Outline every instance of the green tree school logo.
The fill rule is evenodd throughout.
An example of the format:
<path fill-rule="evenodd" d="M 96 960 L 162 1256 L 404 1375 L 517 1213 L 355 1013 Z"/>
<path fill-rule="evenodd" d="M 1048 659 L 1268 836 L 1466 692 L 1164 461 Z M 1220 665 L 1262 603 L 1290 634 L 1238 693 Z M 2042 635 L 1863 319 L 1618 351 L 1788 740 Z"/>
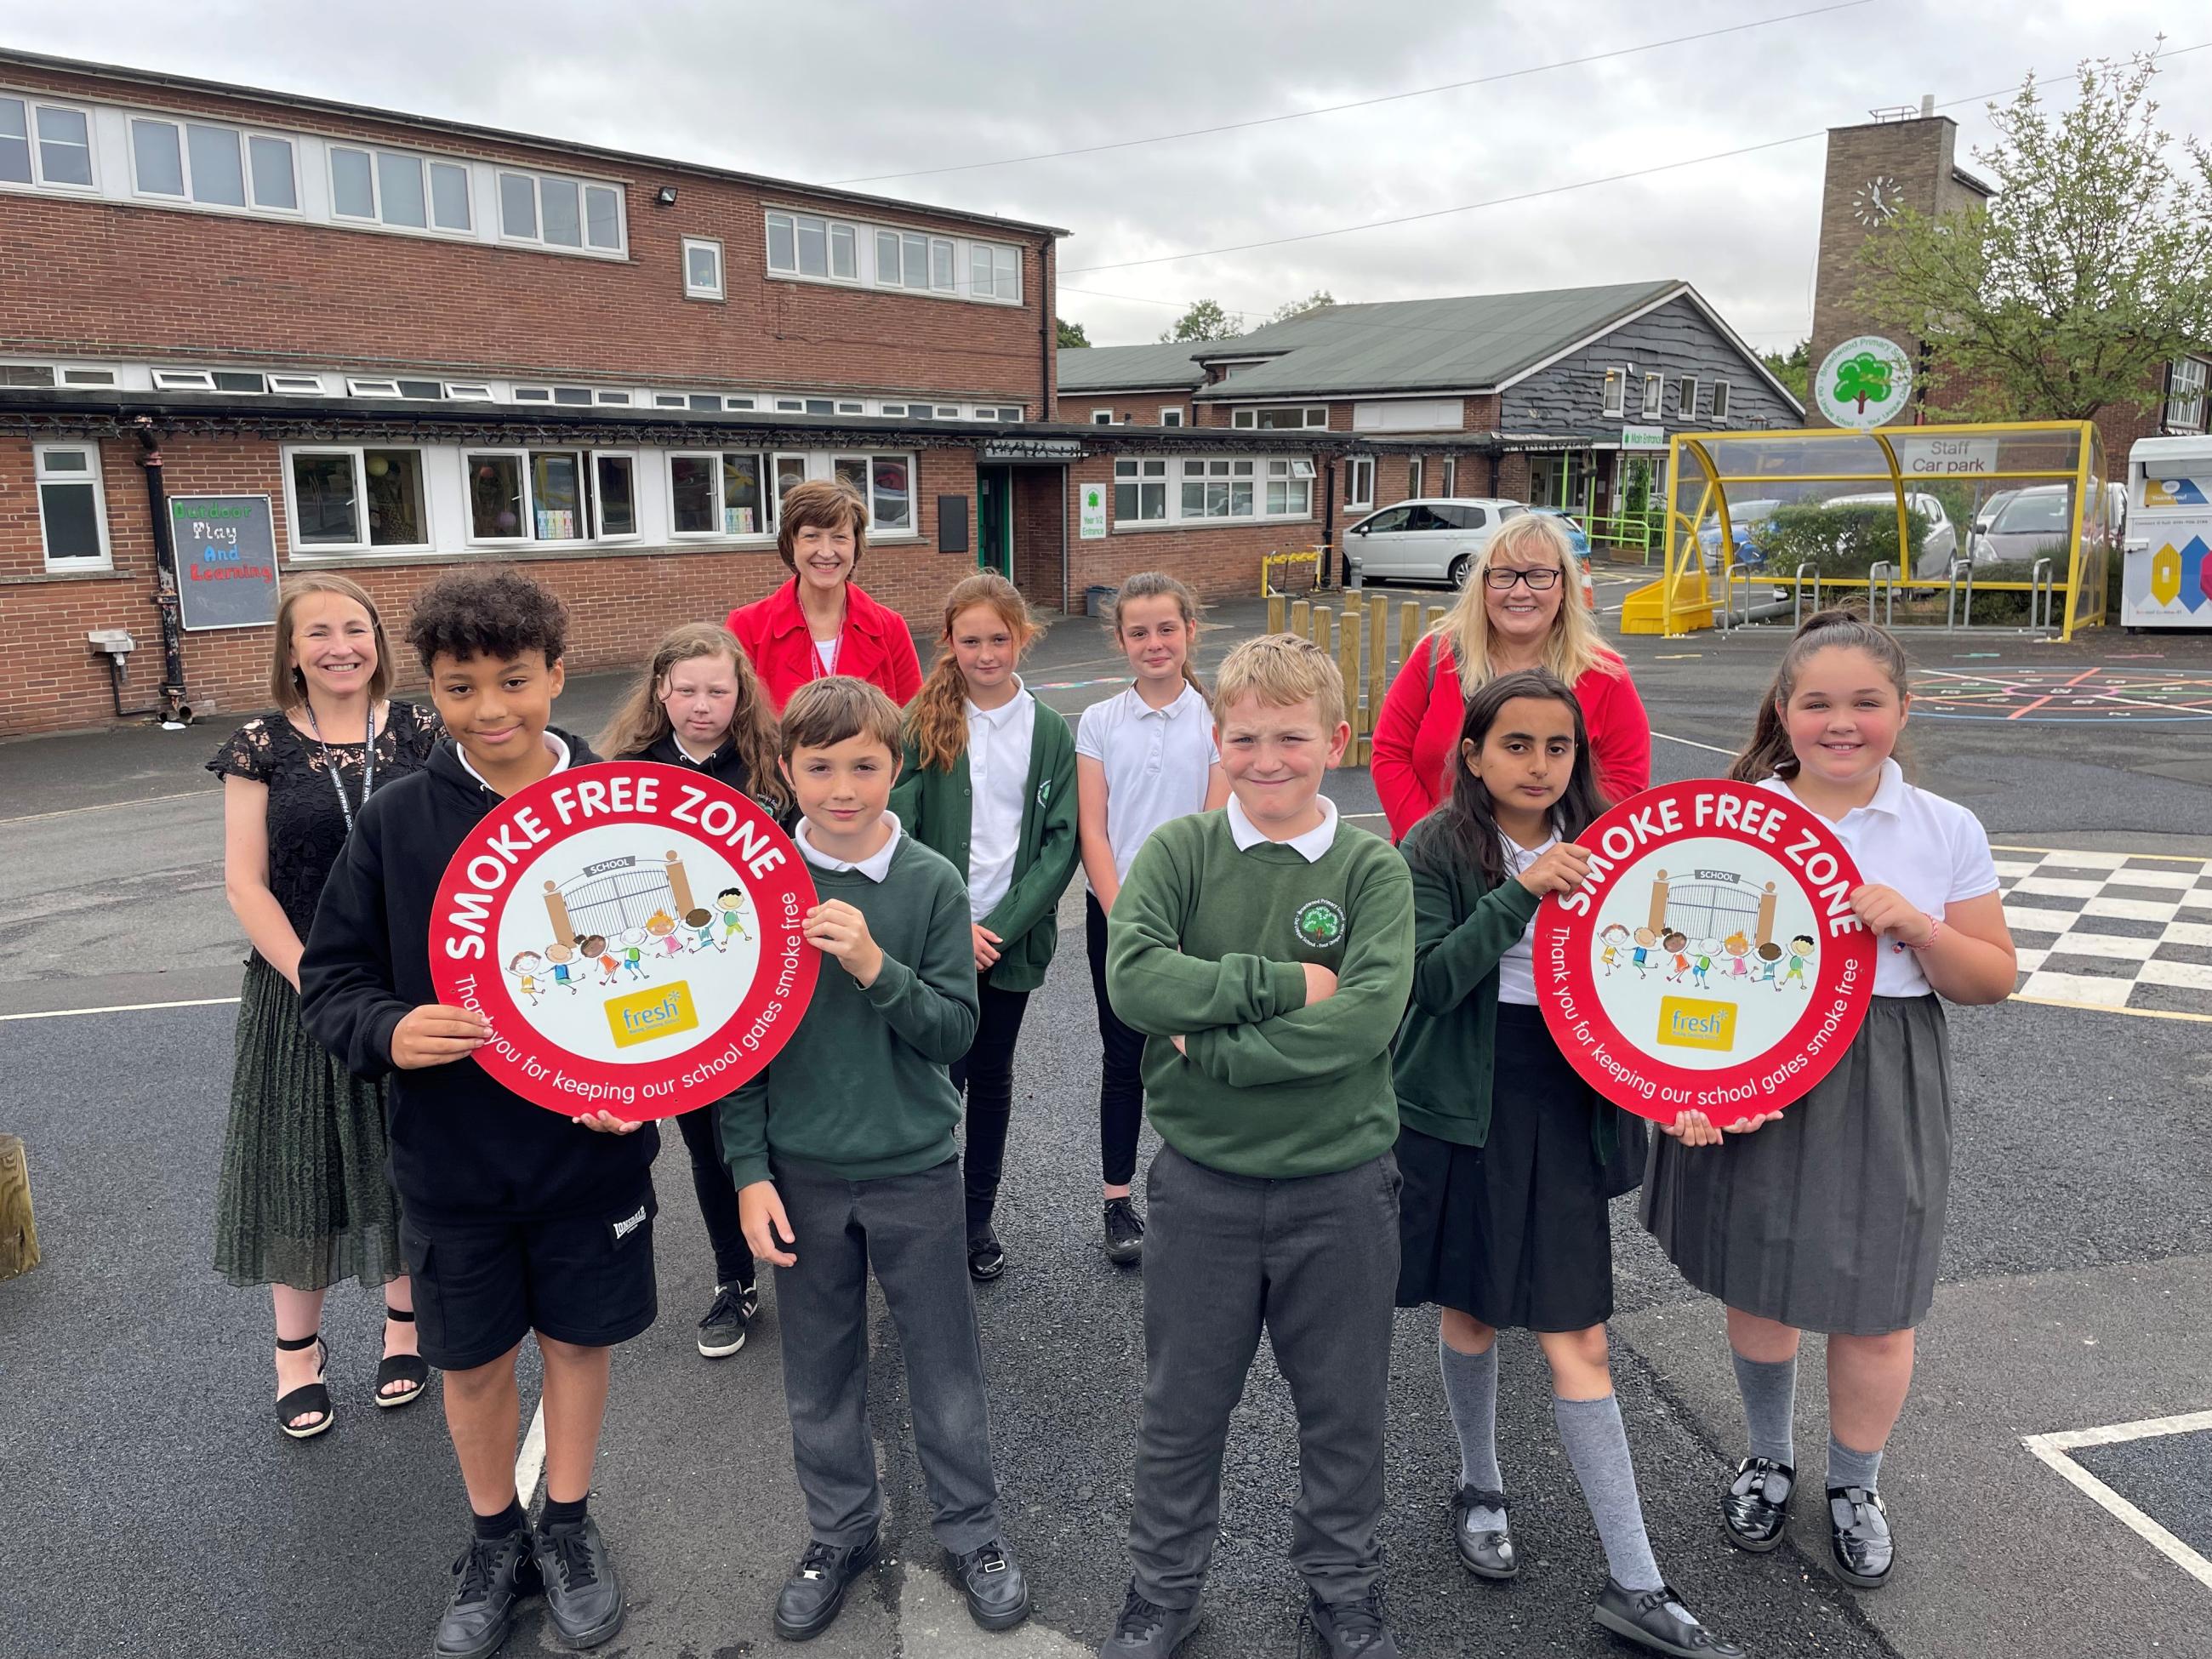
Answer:
<path fill-rule="evenodd" d="M 1341 943 L 1346 927 L 1345 912 L 1336 902 L 1326 899 L 1316 899 L 1304 903 L 1295 915 L 1294 926 L 1300 941 L 1310 948 L 1317 950 L 1329 949 Z"/>
<path fill-rule="evenodd" d="M 1855 430 L 1871 430 L 1890 422 L 1906 410 L 1913 384 L 1912 366 L 1904 349 L 1887 337 L 1863 334 L 1838 343 L 1824 359 L 1812 386 L 1819 411 L 1834 425 Z"/>

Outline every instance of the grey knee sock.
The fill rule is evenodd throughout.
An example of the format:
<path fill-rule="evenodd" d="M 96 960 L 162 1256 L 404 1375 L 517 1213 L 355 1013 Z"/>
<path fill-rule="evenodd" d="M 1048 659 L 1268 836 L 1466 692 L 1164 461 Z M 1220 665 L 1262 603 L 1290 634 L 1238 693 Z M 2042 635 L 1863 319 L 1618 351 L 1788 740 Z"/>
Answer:
<path fill-rule="evenodd" d="M 1503 1483 L 1496 1456 L 1495 1433 L 1498 1375 L 1496 1341 L 1484 1353 L 1469 1355 L 1453 1349 L 1439 1337 L 1439 1363 L 1448 1403 L 1462 1451 L 1461 1484 L 1482 1492 L 1501 1491 Z M 1475 1510 L 1470 1522 L 1480 1530 L 1495 1529 L 1505 1525 L 1502 1513 L 1484 1508 Z"/>
<path fill-rule="evenodd" d="M 1779 1362 L 1759 1362 L 1731 1353 L 1747 1421 L 1749 1455 L 1794 1468 L 1794 1401 L 1796 1375 L 1796 1358 Z"/>
<path fill-rule="evenodd" d="M 1613 1578 L 1625 1589 L 1633 1591 L 1656 1589 L 1664 1583 L 1649 1545 L 1628 1443 L 1615 1396 L 1590 1401 L 1571 1401 L 1555 1395 L 1553 1401 L 1557 1427 L 1599 1532 Z"/>
<path fill-rule="evenodd" d="M 1844 1447 L 1832 1432 L 1829 1443 L 1826 1481 L 1830 1487 L 1854 1486 L 1871 1490 L 1875 1488 L 1883 1456 L 1881 1448 L 1870 1452 L 1861 1452 Z"/>

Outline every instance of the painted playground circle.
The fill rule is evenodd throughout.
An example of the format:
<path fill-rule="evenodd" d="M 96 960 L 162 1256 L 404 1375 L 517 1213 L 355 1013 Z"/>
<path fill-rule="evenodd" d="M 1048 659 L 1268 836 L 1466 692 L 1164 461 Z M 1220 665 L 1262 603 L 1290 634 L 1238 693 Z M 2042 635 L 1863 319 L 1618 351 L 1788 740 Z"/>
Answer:
<path fill-rule="evenodd" d="M 1984 667 L 1970 671 L 1920 669 L 1914 677 L 1914 717 L 2039 723 L 2163 722 L 2212 721 L 2212 671 L 2146 666 Z"/>

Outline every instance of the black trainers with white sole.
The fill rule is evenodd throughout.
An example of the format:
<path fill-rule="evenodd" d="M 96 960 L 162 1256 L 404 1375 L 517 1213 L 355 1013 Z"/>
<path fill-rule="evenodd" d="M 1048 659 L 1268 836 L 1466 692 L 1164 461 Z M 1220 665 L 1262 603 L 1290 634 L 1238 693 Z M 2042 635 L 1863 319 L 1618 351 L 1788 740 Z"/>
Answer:
<path fill-rule="evenodd" d="M 754 1285 L 734 1284 L 718 1286 L 714 1300 L 698 1326 L 697 1346 L 700 1354 L 709 1358 L 722 1358 L 735 1354 L 744 1346 L 751 1319 L 757 1312 L 757 1298 Z"/>

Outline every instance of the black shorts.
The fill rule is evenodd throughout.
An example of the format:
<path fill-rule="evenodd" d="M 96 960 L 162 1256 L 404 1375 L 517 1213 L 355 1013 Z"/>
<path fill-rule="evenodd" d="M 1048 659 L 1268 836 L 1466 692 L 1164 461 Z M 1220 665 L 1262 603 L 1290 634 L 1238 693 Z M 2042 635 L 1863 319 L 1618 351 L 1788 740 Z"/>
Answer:
<path fill-rule="evenodd" d="M 658 1206 L 649 1181 L 628 1201 L 596 1212 L 552 1218 L 489 1218 L 422 1222 L 403 1210 L 399 1240 L 412 1285 L 422 1355 L 433 1365 L 445 1370 L 465 1370 L 495 1361 L 532 1332 L 579 1346 L 610 1346 L 644 1332 L 658 1315 L 652 1231 Z"/>

